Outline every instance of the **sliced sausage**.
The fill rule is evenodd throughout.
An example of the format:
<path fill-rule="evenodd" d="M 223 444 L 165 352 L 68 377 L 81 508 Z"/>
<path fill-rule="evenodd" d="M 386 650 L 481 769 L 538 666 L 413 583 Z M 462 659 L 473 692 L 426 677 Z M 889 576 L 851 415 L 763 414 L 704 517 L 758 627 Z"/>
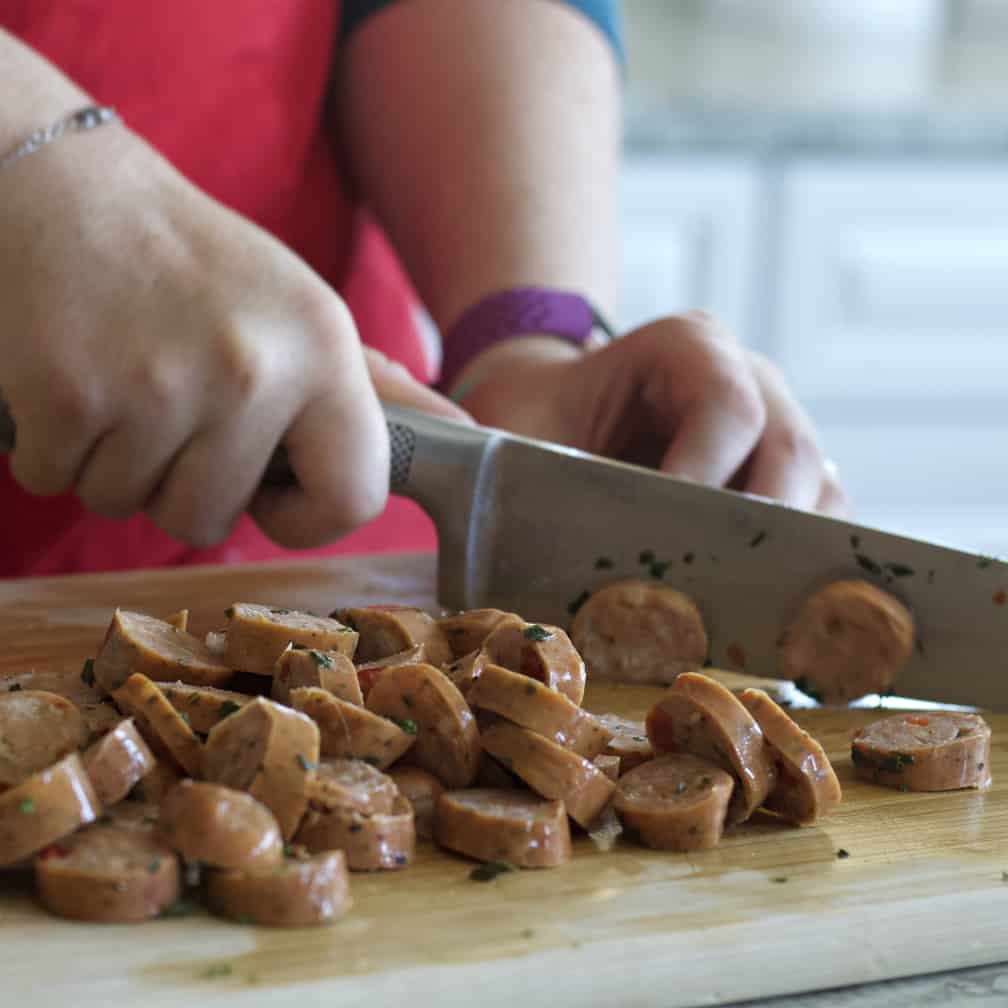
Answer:
<path fill-rule="evenodd" d="M 425 644 L 420 644 L 414 647 L 387 657 L 368 662 L 360 663 L 356 666 L 359 684 L 363 697 L 366 697 L 374 683 L 380 676 L 384 669 L 405 664 L 423 663 L 427 661 Z"/>
<path fill-rule="evenodd" d="M 242 707 L 252 699 L 249 695 L 231 690 L 226 690 L 213 687 L 202 687 L 180 682 L 169 683 L 161 682 L 156 684 L 174 708 L 183 715 L 193 731 L 204 735 L 208 734 L 217 723 Z"/>
<path fill-rule="evenodd" d="M 635 832 L 645 845 L 658 849 L 684 852 L 714 847 L 722 836 L 729 804 L 735 784 L 732 776 L 712 763 L 687 754 L 663 755 L 640 765 L 619 779 L 612 804 L 625 827 Z"/>
<path fill-rule="evenodd" d="M 885 694 L 889 692 L 898 673 L 911 657 L 914 643 L 914 622 L 910 611 L 899 601 L 879 588 L 860 580 L 831 582 L 808 597 L 780 639 L 778 650 L 778 671 L 783 678 L 791 680 L 801 689 L 826 703 L 845 703 L 871 693 Z"/>
<path fill-rule="evenodd" d="M 442 784 L 434 775 L 418 767 L 399 766 L 391 769 L 389 776 L 400 793 L 409 803 L 413 811 L 415 827 L 417 836 L 424 839 L 433 839 L 437 805 L 440 797 L 444 791 Z"/>
<path fill-rule="evenodd" d="M 100 651 L 93 663 L 94 678 L 104 691 L 111 693 L 120 688 L 131 674 L 140 673 L 155 681 L 170 681 L 179 680 L 199 685 L 223 685 L 232 677 L 232 669 L 209 650 L 202 641 L 162 620 L 143 614 L 116 609 Z"/>
<path fill-rule="evenodd" d="M 108 808 L 123 800 L 140 780 L 153 770 L 156 761 L 153 754 L 138 732 L 132 720 L 127 718 L 89 747 L 82 756 L 85 769 L 103 808 Z"/>
<path fill-rule="evenodd" d="M 682 672 L 700 667 L 707 656 L 708 639 L 701 613 L 690 597 L 657 581 L 625 580 L 610 584 L 597 591 L 578 609 L 571 626 L 571 638 L 594 678 L 621 682 L 667 684 Z"/>
<path fill-rule="evenodd" d="M 525 790 L 472 789 L 447 792 L 440 797 L 437 810 L 436 839 L 441 846 L 481 861 L 499 861 L 525 868 L 550 868 L 566 863 L 571 856 L 571 841 L 566 809 L 562 801 L 545 799 Z"/>
<path fill-rule="evenodd" d="M 368 871 L 404 868 L 412 861 L 415 849 L 415 829 L 413 813 L 408 801 L 399 795 L 391 812 L 368 815 L 352 809 L 337 809 L 327 813 L 309 812 L 297 836 L 297 841 L 312 852 L 344 850 L 348 866 L 352 871 Z"/>
<path fill-rule="evenodd" d="M 112 729 L 122 721 L 122 715 L 112 702 L 99 702 L 101 703 L 79 705 L 79 709 L 84 720 L 87 731 L 87 738 L 92 743 Z"/>
<path fill-rule="evenodd" d="M 415 743 L 409 753 L 409 761 L 432 773 L 448 788 L 468 787 L 476 778 L 481 754 L 479 732 L 472 712 L 459 691 L 440 670 L 429 664 L 413 664 L 387 669 L 368 694 L 367 706 L 370 711 L 394 720 L 408 731 L 415 732 Z"/>
<path fill-rule="evenodd" d="M 350 704 L 363 705 L 363 700 L 356 668 L 350 658 L 338 651 L 322 651 L 291 645 L 278 658 L 274 670 L 271 696 L 276 701 L 289 704 L 291 690 L 302 687 L 320 687 Z"/>
<path fill-rule="evenodd" d="M 483 789 L 488 788 L 497 790 L 504 789 L 525 789 L 526 785 L 520 778 L 494 759 L 484 758 L 480 762 L 480 766 L 475 783 L 475 787 Z"/>
<path fill-rule="evenodd" d="M 289 644 L 294 643 L 323 652 L 338 651 L 352 658 L 359 638 L 356 632 L 336 620 L 294 610 L 249 603 L 236 603 L 225 611 L 228 619 L 226 659 L 233 668 L 259 675 L 272 676 L 276 662 Z"/>
<path fill-rule="evenodd" d="M 309 807 L 317 811 L 331 811 L 336 808 L 353 809 L 367 814 L 391 812 L 399 792 L 394 779 L 374 766 L 359 759 L 334 758 L 322 760 L 308 782 Z"/>
<path fill-rule="evenodd" d="M 54 693 L 72 701 L 80 707 L 97 704 L 103 699 L 103 693 L 100 687 L 95 683 L 93 670 L 94 660 L 89 658 L 80 669 L 35 669 L 15 674 L 0 674 L 0 694 L 32 690 Z"/>
<path fill-rule="evenodd" d="M 176 710 L 154 682 L 142 674 L 136 673 L 128 678 L 113 694 L 114 701 L 123 713 L 132 716 L 145 740 L 157 754 L 169 757 L 177 763 L 188 776 L 198 776 L 201 768 L 202 746 L 185 716 Z"/>
<path fill-rule="evenodd" d="M 858 777 L 873 783 L 908 791 L 940 791 L 967 788 L 987 789 L 991 784 L 990 751 L 991 730 L 980 715 L 951 712 L 929 712 L 918 714 L 901 714 L 886 718 L 862 729 L 853 737 L 852 760 Z"/>
<path fill-rule="evenodd" d="M 426 612 L 417 608 L 398 606 L 369 606 L 337 610 L 333 615 L 355 629 L 360 635 L 356 658 L 359 663 L 365 663 L 388 657 L 420 645 L 425 648 L 425 660 L 437 666 L 452 661 L 452 653 L 444 634 L 436 621 Z"/>
<path fill-rule="evenodd" d="M 274 867 L 282 863 L 283 842 L 277 821 L 271 810 L 247 793 L 213 783 L 184 780 L 165 797 L 159 812 L 158 831 L 163 840 L 187 860 L 224 868 L 255 871 Z"/>
<path fill-rule="evenodd" d="M 279 823 L 284 840 L 288 840 L 295 832 L 307 806 L 307 781 L 319 758 L 319 729 L 311 718 L 260 696 L 220 722 L 211 730 L 206 743 L 203 761 L 203 777 L 212 782 L 248 792 L 271 810 Z"/>
<path fill-rule="evenodd" d="M 93 821 L 100 814 L 101 808 L 79 755 L 74 752 L 47 769 L 29 777 L 0 795 L 0 867 L 11 865 Z"/>
<path fill-rule="evenodd" d="M 85 744 L 88 737 L 87 726 L 79 708 L 72 701 L 54 693 L 38 690 L 21 690 L 13 692 L 0 693 L 0 791 L 15 786 L 33 774 L 48 767 Z"/>
<path fill-rule="evenodd" d="M 620 775 L 620 756 L 600 754 L 595 756 L 592 761 L 610 780 L 617 781 Z"/>
<path fill-rule="evenodd" d="M 178 858 L 153 835 L 152 827 L 138 824 L 122 825 L 114 822 L 91 825 L 43 850 L 35 859 L 35 874 L 38 893 L 42 903 L 51 912 L 70 919 L 103 923 L 144 921 L 158 916 L 164 908 L 178 900 L 182 891 Z"/>
<path fill-rule="evenodd" d="M 535 680 L 496 665 L 487 664 L 473 684 L 466 699 L 472 707 L 490 711 L 548 738 L 590 760 L 603 751 L 614 735 L 596 718 L 573 703 L 565 696 Z"/>
<path fill-rule="evenodd" d="M 522 779 L 534 791 L 546 798 L 563 801 L 569 816 L 585 829 L 589 828 L 610 799 L 615 785 L 599 768 L 589 761 L 545 738 L 526 729 L 502 720 L 494 724 L 483 733 L 482 742 L 485 751 Z"/>
<path fill-rule="evenodd" d="M 171 626 L 178 630 L 187 631 L 188 627 L 189 609 L 180 609 L 168 616 L 165 621 Z"/>
<path fill-rule="evenodd" d="M 561 629 L 552 625 L 529 624 L 517 618 L 509 618 L 500 622 L 487 638 L 482 649 L 488 663 L 499 665 L 517 673 L 528 676 L 565 695 L 576 705 L 581 705 L 585 684 L 585 665 L 566 633 Z"/>
<path fill-rule="evenodd" d="M 444 673 L 464 697 L 468 697 L 469 692 L 480 675 L 484 667 L 492 662 L 486 651 L 481 649 L 458 658 L 443 667 Z"/>
<path fill-rule="evenodd" d="M 604 749 L 602 754 L 620 757 L 620 773 L 625 774 L 636 766 L 653 758 L 655 754 L 647 735 L 646 727 L 643 722 L 631 720 L 612 713 L 598 715 L 598 720 L 606 730 L 611 732 L 613 737 Z"/>
<path fill-rule="evenodd" d="M 786 712 L 765 692 L 755 689 L 744 689 L 738 698 L 759 724 L 777 767 L 777 781 L 764 804 L 766 808 L 799 825 L 811 825 L 828 815 L 841 802 L 841 787 L 832 766 L 822 746 L 807 732 L 794 722 Z"/>
<path fill-rule="evenodd" d="M 327 924 L 344 917 L 352 904 L 345 854 L 337 849 L 312 856 L 295 852 L 279 867 L 268 872 L 256 871 L 213 870 L 207 875 L 206 890 L 207 903 L 213 913 L 238 922 L 270 927 L 298 927 Z"/>
<path fill-rule="evenodd" d="M 688 753 L 711 762 L 732 774 L 739 785 L 732 796 L 728 814 L 728 825 L 744 821 L 765 801 L 776 782 L 775 765 L 760 728 L 754 718 L 729 690 L 705 675 L 690 672 L 681 674 L 648 714 L 646 724 L 648 737 L 656 753 Z"/>
<path fill-rule="evenodd" d="M 164 798 L 178 783 L 182 778 L 182 774 L 176 763 L 172 760 L 165 758 L 155 759 L 155 764 L 143 778 L 137 783 L 130 796 L 140 802 L 157 806 L 162 802 Z"/>
<path fill-rule="evenodd" d="M 320 735 L 322 754 L 328 757 L 340 757 L 363 760 L 383 770 L 400 758 L 414 743 L 416 735 L 415 725 L 411 722 L 398 723 L 340 699 L 318 687 L 303 687 L 291 691 L 291 703 L 294 709 L 308 716 L 317 724 Z"/>
<path fill-rule="evenodd" d="M 496 626 L 505 618 L 520 619 L 514 614 L 491 608 L 485 608 L 461 612 L 440 618 L 437 622 L 449 645 L 453 658 L 457 659 L 481 649 L 486 639 Z"/>

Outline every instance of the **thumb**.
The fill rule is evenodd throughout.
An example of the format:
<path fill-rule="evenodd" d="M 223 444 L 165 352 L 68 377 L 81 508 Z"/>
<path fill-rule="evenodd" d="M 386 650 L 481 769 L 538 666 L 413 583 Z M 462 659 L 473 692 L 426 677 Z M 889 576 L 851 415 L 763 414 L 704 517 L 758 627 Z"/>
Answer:
<path fill-rule="evenodd" d="M 474 420 L 467 412 L 447 398 L 416 380 L 404 366 L 390 359 L 380 352 L 371 348 L 365 348 L 366 362 L 371 379 L 379 398 L 384 401 L 458 422 L 473 424 Z"/>

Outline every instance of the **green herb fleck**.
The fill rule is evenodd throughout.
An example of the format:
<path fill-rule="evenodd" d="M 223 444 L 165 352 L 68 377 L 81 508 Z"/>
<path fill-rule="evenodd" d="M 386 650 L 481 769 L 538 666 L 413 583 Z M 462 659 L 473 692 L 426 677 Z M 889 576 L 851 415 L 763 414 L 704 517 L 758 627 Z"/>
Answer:
<path fill-rule="evenodd" d="M 410 735 L 417 735 L 417 725 L 414 720 L 407 718 L 404 719 L 392 718 L 390 719 L 405 732 Z"/>
<path fill-rule="evenodd" d="M 408 694 L 403 694 L 401 697 L 402 703 L 408 708 L 412 708 L 414 703 L 412 696 Z"/>
<path fill-rule="evenodd" d="M 845 848 L 841 848 L 836 851 L 836 857 L 839 859 L 845 859 L 850 856 L 849 852 Z"/>
<path fill-rule="evenodd" d="M 771 878 L 771 882 L 780 884 L 788 882 L 788 878 L 784 876 L 776 876 Z"/>
<path fill-rule="evenodd" d="M 178 716 L 187 726 L 191 727 L 191 724 L 189 716 L 186 712 L 178 712 Z"/>
<path fill-rule="evenodd" d="M 534 937 L 534 930 L 531 928 L 526 928 L 521 931 L 521 937 L 525 939 L 530 939 Z M 1008 873 L 1004 874 L 1008 875 Z"/>
<path fill-rule="evenodd" d="M 614 567 L 613 560 L 606 556 L 600 556 L 595 561 L 594 568 L 600 570 L 611 569 Z"/>
<path fill-rule="evenodd" d="M 294 757 L 296 762 L 302 771 L 308 772 L 317 768 L 317 764 L 309 760 L 303 755 L 303 754 L 299 753 Z"/>
<path fill-rule="evenodd" d="M 856 551 L 860 549 L 861 541 L 858 535 L 855 534 L 850 536 L 850 543 L 852 548 Z"/>
<path fill-rule="evenodd" d="M 149 815 L 144 815 L 141 820 L 144 825 L 152 825 L 157 823 L 158 821 L 157 817 Z"/>
<path fill-rule="evenodd" d="M 888 563 L 884 565 L 886 569 L 892 577 L 897 578 L 912 576 L 915 574 L 915 570 L 909 566 L 897 563 Z"/>
<path fill-rule="evenodd" d="M 649 570 L 650 576 L 658 580 L 662 579 L 670 564 L 668 561 L 655 561 L 650 564 Z"/>
<path fill-rule="evenodd" d="M 982 569 L 986 569 L 993 563 L 993 559 L 989 557 L 979 557 L 977 563 L 978 568 Z"/>
<path fill-rule="evenodd" d="M 570 615 L 574 616 L 590 597 L 590 592 L 585 590 L 568 604 L 567 608 Z"/>
<path fill-rule="evenodd" d="M 1003 882 L 1008 882 L 1008 871 L 1002 871 L 1001 875 L 1002 881 Z"/>
<path fill-rule="evenodd" d="M 350 833 L 354 833 L 359 832 L 362 828 L 362 823 L 355 821 L 351 822 L 348 828 Z"/>
<path fill-rule="evenodd" d="M 14 692 L 23 690 L 23 686 L 19 683 L 15 683 L 8 688 L 8 692 Z"/>
<path fill-rule="evenodd" d="M 231 976 L 233 971 L 231 964 L 227 963 L 220 963 L 209 966 L 199 976 L 204 979 L 213 979 Z"/>
<path fill-rule="evenodd" d="M 634 735 L 629 736 L 633 741 L 640 742 L 646 742 L 647 740 L 646 736 Z"/>
<path fill-rule="evenodd" d="M 905 793 L 909 792 L 908 786 L 904 783 L 899 785 L 898 789 L 901 793 Z"/>
<path fill-rule="evenodd" d="M 877 576 L 883 573 L 882 568 L 873 560 L 864 554 L 856 553 L 855 558 L 859 566 L 866 571 Z"/>
<path fill-rule="evenodd" d="M 221 720 L 241 709 L 239 704 L 229 700 L 225 700 L 220 706 L 218 713 L 218 720 Z"/>
<path fill-rule="evenodd" d="M 334 663 L 332 658 L 314 649 L 309 651 L 309 656 L 314 663 L 321 668 L 332 668 Z"/>
<path fill-rule="evenodd" d="M 683 563 L 687 565 L 691 565 L 694 561 L 696 555 L 691 551 L 685 553 L 682 558 Z"/>
<path fill-rule="evenodd" d="M 379 767 L 381 762 L 380 758 L 373 755 L 366 755 L 362 757 L 363 761 L 367 763 L 372 766 Z"/>
<path fill-rule="evenodd" d="M 19 805 L 19 809 L 21 813 L 30 814 L 35 811 L 35 804 L 32 798 L 24 798 Z"/>
<path fill-rule="evenodd" d="M 232 606 L 230 606 L 225 609 L 225 615 L 228 620 L 234 619 L 235 614 L 235 608 Z"/>
<path fill-rule="evenodd" d="M 200 694 L 195 692 L 190 695 L 188 703 L 191 705 L 196 705 L 201 699 Z"/>
<path fill-rule="evenodd" d="M 488 882 L 492 881 L 502 874 L 516 870 L 513 865 L 502 861 L 491 861 L 478 866 L 471 871 L 469 875 L 470 880 L 480 882 Z"/>
<path fill-rule="evenodd" d="M 153 874 L 159 870 L 161 863 L 161 859 L 155 856 L 149 863 L 147 867 L 148 872 Z"/>
<path fill-rule="evenodd" d="M 80 677 L 83 683 L 91 688 L 95 683 L 94 664 L 94 658 L 89 658 L 84 662 Z"/>
<path fill-rule="evenodd" d="M 294 855 L 294 846 L 288 842 L 283 845 L 283 853 L 284 857 L 289 858 Z"/>
<path fill-rule="evenodd" d="M 638 561 L 642 565 L 648 565 L 655 561 L 655 553 L 651 550 L 645 550 L 639 553 Z"/>
<path fill-rule="evenodd" d="M 766 530 L 761 530 L 755 534 L 749 542 L 749 548 L 755 548 L 762 544 L 768 536 Z"/>
<path fill-rule="evenodd" d="M 524 692 L 528 695 L 532 696 L 536 695 L 537 691 L 536 686 L 534 682 L 530 681 L 524 688 Z"/>
<path fill-rule="evenodd" d="M 554 634 L 538 624 L 534 624 L 525 628 L 523 632 L 523 636 L 530 641 L 540 642 L 552 639 Z"/>
<path fill-rule="evenodd" d="M 180 900 L 167 905 L 159 912 L 159 917 L 166 918 L 178 918 L 192 915 L 195 911 L 195 907 L 192 903 Z"/>
<path fill-rule="evenodd" d="M 293 611 L 285 608 L 271 608 L 270 612 L 275 615 L 282 616 L 288 615 Z"/>
<path fill-rule="evenodd" d="M 247 914 L 241 914 L 236 918 L 236 922 L 240 925 L 248 925 L 252 923 L 252 918 Z"/>

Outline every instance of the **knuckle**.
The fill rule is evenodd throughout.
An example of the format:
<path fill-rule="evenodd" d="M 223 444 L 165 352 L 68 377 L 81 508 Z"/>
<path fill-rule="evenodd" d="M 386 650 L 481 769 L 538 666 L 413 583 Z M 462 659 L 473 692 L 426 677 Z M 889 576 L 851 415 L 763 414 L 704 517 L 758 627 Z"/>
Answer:
<path fill-rule="evenodd" d="M 357 342 L 357 329 L 351 313 L 345 302 L 331 291 L 320 285 L 308 284 L 298 294 L 295 305 L 295 313 L 300 323 L 310 350 L 325 357 L 329 356 L 346 346 L 348 341 Z"/>
<path fill-rule="evenodd" d="M 104 394 L 96 384 L 80 380 L 77 376 L 55 377 L 49 392 L 47 406 L 55 429 L 71 430 L 77 433 L 96 431 L 100 426 L 106 414 L 106 403 Z"/>
<path fill-rule="evenodd" d="M 717 395 L 724 409 L 733 415 L 744 428 L 757 431 L 763 431 L 767 421 L 767 408 L 758 387 L 742 367 L 728 367 L 720 367 L 713 383 Z"/>
<path fill-rule="evenodd" d="M 269 380 L 270 370 L 267 349 L 260 343 L 236 326 L 224 326 L 219 332 L 217 342 L 219 349 L 218 373 L 227 397 L 232 402 L 247 403 L 255 399 Z"/>
<path fill-rule="evenodd" d="M 773 450 L 781 457 L 790 462 L 800 464 L 822 465 L 821 453 L 815 437 L 812 432 L 798 426 L 790 425 L 781 425 L 773 432 L 772 439 Z"/>
<path fill-rule="evenodd" d="M 153 358 L 142 361 L 134 378 L 133 390 L 134 395 L 142 400 L 146 415 L 163 416 L 176 408 L 184 388 L 179 369 L 160 359 Z"/>

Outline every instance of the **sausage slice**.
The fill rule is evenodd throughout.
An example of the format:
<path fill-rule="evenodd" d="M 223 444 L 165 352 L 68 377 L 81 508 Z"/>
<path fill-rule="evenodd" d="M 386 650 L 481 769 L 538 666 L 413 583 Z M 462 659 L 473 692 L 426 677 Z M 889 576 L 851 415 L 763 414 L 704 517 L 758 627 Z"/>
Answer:
<path fill-rule="evenodd" d="M 415 848 L 415 830 L 413 813 L 408 801 L 400 795 L 396 800 L 391 812 L 368 815 L 352 809 L 337 809 L 327 813 L 309 812 L 297 836 L 297 841 L 312 852 L 344 850 L 348 866 L 353 871 L 391 870 L 406 867 L 413 859 Z"/>
<path fill-rule="evenodd" d="M 82 704 L 78 706 L 84 720 L 87 731 L 87 738 L 92 743 L 97 739 L 111 730 L 122 721 L 122 715 L 112 702 L 105 701 L 95 704 Z"/>
<path fill-rule="evenodd" d="M 271 695 L 275 701 L 289 704 L 291 690 L 302 687 L 319 687 L 347 702 L 359 706 L 364 704 L 356 668 L 350 658 L 338 651 L 322 651 L 291 645 L 278 657 L 274 671 Z"/>
<path fill-rule="evenodd" d="M 559 866 L 570 859 L 571 841 L 566 809 L 562 801 L 545 799 L 524 790 L 480 788 L 447 792 L 440 797 L 437 808 L 436 839 L 441 846 L 481 861 L 501 861 L 524 868 L 546 868 Z"/>
<path fill-rule="evenodd" d="M 620 775 L 620 756 L 600 754 L 595 756 L 592 761 L 610 780 L 617 781 Z"/>
<path fill-rule="evenodd" d="M 160 808 L 158 830 L 161 838 L 188 861 L 204 863 L 218 867 L 245 870 L 262 870 L 280 865 L 283 857 L 283 842 L 277 820 L 268 808 L 249 794 L 212 783 L 184 780 L 167 795 Z"/>
<path fill-rule="evenodd" d="M 48 767 L 85 744 L 88 737 L 88 730 L 83 716 L 76 704 L 61 695 L 41 690 L 21 690 L 0 694 L 0 791 L 15 786 L 28 777 Z"/>
<path fill-rule="evenodd" d="M 158 916 L 165 907 L 180 899 L 181 883 L 178 860 L 173 851 L 155 838 L 151 827 L 136 823 L 125 825 L 114 823 L 92 825 L 43 850 L 35 859 L 35 879 L 41 903 L 51 912 L 70 919 L 103 923 L 144 921 Z"/>
<path fill-rule="evenodd" d="M 645 723 L 628 719 L 612 713 L 598 715 L 598 720 L 605 729 L 612 733 L 612 738 L 604 749 L 602 754 L 620 757 L 620 773 L 625 774 L 635 767 L 653 758 L 655 754 L 647 735 Z"/>
<path fill-rule="evenodd" d="M 708 653 L 708 639 L 701 613 L 690 597 L 657 581 L 625 580 L 613 583 L 597 591 L 578 609 L 571 626 L 571 637 L 594 678 L 621 682 L 667 684 L 679 674 L 701 666 Z"/>
<path fill-rule="evenodd" d="M 340 757 L 363 760 L 383 770 L 396 761 L 414 744 L 416 733 L 413 723 L 400 725 L 389 719 L 338 698 L 327 691 L 316 687 L 303 687 L 291 691 L 291 703 L 294 708 L 310 718 L 317 724 L 321 742 L 321 753 L 328 757 Z"/>
<path fill-rule="evenodd" d="M 0 867 L 11 865 L 93 821 L 102 811 L 79 755 L 74 752 L 46 769 L 27 778 L 17 785 L 0 794 Z"/>
<path fill-rule="evenodd" d="M 491 663 L 490 658 L 486 651 L 481 649 L 458 658 L 443 667 L 444 673 L 464 697 L 468 697 L 469 692 L 487 664 Z"/>
<path fill-rule="evenodd" d="M 416 835 L 424 839 L 433 839 L 437 805 L 440 797 L 445 791 L 441 783 L 434 775 L 418 767 L 400 766 L 391 769 L 389 775 L 398 791 L 409 803 L 413 811 Z"/>
<path fill-rule="evenodd" d="M 171 704 L 179 713 L 184 715 L 187 722 L 194 731 L 206 735 L 224 718 L 233 713 L 252 699 L 249 695 L 231 690 L 226 690 L 213 687 L 204 687 L 178 682 L 170 683 L 160 682 L 156 684 Z"/>
<path fill-rule="evenodd" d="M 245 672 L 272 677 L 276 662 L 289 644 L 294 643 L 323 652 L 338 651 L 352 658 L 358 641 L 357 633 L 336 620 L 294 610 L 249 603 L 236 603 L 225 612 L 228 618 L 226 659 L 230 665 Z"/>
<path fill-rule="evenodd" d="M 855 735 L 852 745 L 852 760 L 858 777 L 873 783 L 908 791 L 940 791 L 967 788 L 987 789 L 991 783 L 990 756 L 991 729 L 980 715 L 952 712 L 929 712 L 925 714 L 901 714 L 886 718 L 862 729 Z"/>
<path fill-rule="evenodd" d="M 831 582 L 808 597 L 781 637 L 778 649 L 778 672 L 784 678 L 793 680 L 798 687 L 828 703 L 845 703 L 870 693 L 887 694 L 898 673 L 912 655 L 915 630 L 911 613 L 901 602 L 875 586 L 860 580 Z"/>
<path fill-rule="evenodd" d="M 160 805 L 164 798 L 178 783 L 182 779 L 182 775 L 176 763 L 169 759 L 161 758 L 155 760 L 154 765 L 143 778 L 138 781 L 129 797 L 140 802 L 156 806 Z"/>
<path fill-rule="evenodd" d="M 111 693 L 120 688 L 132 673 L 141 673 L 156 681 L 170 681 L 179 680 L 199 685 L 221 685 L 232 677 L 232 669 L 211 652 L 202 641 L 162 620 L 143 614 L 116 609 L 99 653 L 93 663 L 94 680 L 107 692 Z"/>
<path fill-rule="evenodd" d="M 714 680 L 702 674 L 690 672 L 681 674 L 648 714 L 646 724 L 648 737 L 656 753 L 688 753 L 713 763 L 732 774 L 739 785 L 733 794 L 728 813 L 728 825 L 744 821 L 764 802 L 776 782 L 776 768 L 760 728 L 754 718 L 731 692 Z"/>
<path fill-rule="evenodd" d="M 714 847 L 721 838 L 734 785 L 731 775 L 709 762 L 687 754 L 663 755 L 640 765 L 619 779 L 613 802 L 613 806 L 624 825 L 635 832 L 646 845 L 658 849 L 684 852 Z"/>
<path fill-rule="evenodd" d="M 209 781 L 248 792 L 271 810 L 279 823 L 284 841 L 288 840 L 296 830 L 307 806 L 307 781 L 319 758 L 319 730 L 311 718 L 260 696 L 220 722 L 211 730 L 206 743 L 203 761 L 203 777 Z"/>
<path fill-rule="evenodd" d="M 569 637 L 562 629 L 551 625 L 529 624 L 516 617 L 502 620 L 486 639 L 482 649 L 488 663 L 496 664 L 536 680 L 568 697 L 576 705 L 581 705 L 585 684 L 585 666 Z"/>
<path fill-rule="evenodd" d="M 504 619 L 520 619 L 514 614 L 491 608 L 466 611 L 440 618 L 437 622 L 449 645 L 454 660 L 481 649 L 486 639 L 496 626 Z"/>
<path fill-rule="evenodd" d="M 405 664 L 426 663 L 426 647 L 423 643 L 419 645 L 384 658 L 357 664 L 357 672 L 359 684 L 363 697 L 366 697 L 374 683 L 380 676 L 384 669 Z"/>
<path fill-rule="evenodd" d="M 142 735 L 156 753 L 170 757 L 190 776 L 198 776 L 201 768 L 202 746 L 185 716 L 176 710 L 154 682 L 142 674 L 137 673 L 130 676 L 113 694 L 114 701 L 123 713 L 133 717 Z"/>
<path fill-rule="evenodd" d="M 343 917 L 352 905 L 345 855 L 342 851 L 334 850 L 312 856 L 295 851 L 279 867 L 269 871 L 214 870 L 208 873 L 206 891 L 208 906 L 214 914 L 239 922 L 271 927 L 298 927 L 327 924 Z"/>
<path fill-rule="evenodd" d="M 777 781 L 764 804 L 766 808 L 799 825 L 810 825 L 827 816 L 841 802 L 841 787 L 832 766 L 822 746 L 807 732 L 794 722 L 786 712 L 765 692 L 755 689 L 744 689 L 738 698 L 759 724 L 777 767 Z"/>
<path fill-rule="evenodd" d="M 425 660 L 437 666 L 452 661 L 452 651 L 438 623 L 422 609 L 398 606 L 370 606 L 337 610 L 333 615 L 349 626 L 354 627 L 360 635 L 356 658 L 359 663 L 365 663 L 388 657 L 420 645 L 425 648 Z"/>
<path fill-rule="evenodd" d="M 415 734 L 415 743 L 409 754 L 409 761 L 432 773 L 448 788 L 468 787 L 474 780 L 478 770 L 481 752 L 478 728 L 473 714 L 460 692 L 440 670 L 429 664 L 413 664 L 387 669 L 371 690 L 366 701 L 368 709 L 393 720 Z"/>
<path fill-rule="evenodd" d="M 492 725 L 483 733 L 482 740 L 484 750 L 522 779 L 534 791 L 546 798 L 563 801 L 569 816 L 585 829 L 589 828 L 610 799 L 615 785 L 599 768 L 589 761 L 545 738 L 526 729 L 502 720 Z"/>
<path fill-rule="evenodd" d="M 102 808 L 111 807 L 125 798 L 136 784 L 155 768 L 155 757 L 140 735 L 131 718 L 123 720 L 113 729 L 95 742 L 83 753 L 83 764 Z"/>
<path fill-rule="evenodd" d="M 396 783 L 393 778 L 370 764 L 358 759 L 335 758 L 321 761 L 308 782 L 309 807 L 317 811 L 331 811 L 337 808 L 352 809 L 368 814 L 390 812 L 399 793 Z"/>
<path fill-rule="evenodd" d="M 472 707 L 491 711 L 511 721 L 548 738 L 590 760 L 601 753 L 613 737 L 613 733 L 603 726 L 597 718 L 580 708 L 561 693 L 545 686 L 536 680 L 496 665 L 486 665 L 471 687 L 467 699 Z"/>

